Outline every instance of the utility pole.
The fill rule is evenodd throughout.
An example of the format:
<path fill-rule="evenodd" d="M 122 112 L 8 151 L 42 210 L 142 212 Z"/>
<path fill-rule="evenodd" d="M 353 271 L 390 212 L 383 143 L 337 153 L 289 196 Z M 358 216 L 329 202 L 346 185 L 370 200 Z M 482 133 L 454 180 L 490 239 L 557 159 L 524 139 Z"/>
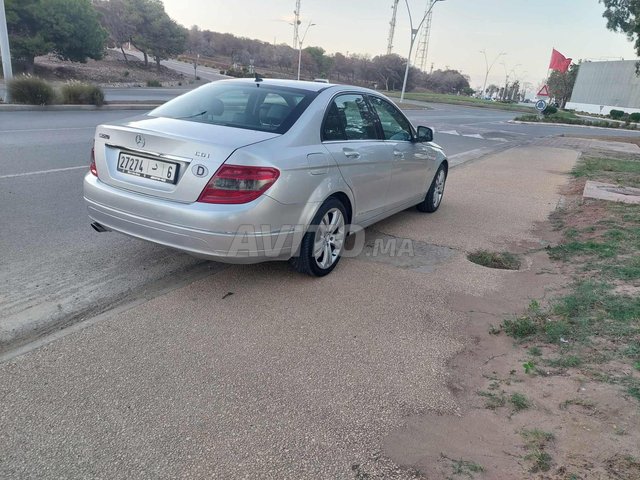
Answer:
<path fill-rule="evenodd" d="M 390 23 L 390 27 L 388 39 L 387 56 L 391 54 L 393 50 L 393 43 L 395 32 L 397 14 L 398 6 L 400 0 L 395 0 L 392 9 L 392 17 Z"/>
<path fill-rule="evenodd" d="M 299 27 L 301 23 L 300 16 L 301 0 L 296 0 L 296 4 L 294 12 L 294 23 L 293 21 L 294 30 L 293 45 L 295 49 L 298 46 L 299 40 Z"/>
<path fill-rule="evenodd" d="M 9 99 L 8 83 L 13 77 L 12 71 L 10 50 L 9 48 L 8 33 L 5 9 L 4 0 L 0 0 L 0 55 L 2 58 L 2 63 L 4 79 L 7 85 L 5 101 L 8 103 Z"/>
<path fill-rule="evenodd" d="M 426 7 L 426 20 L 423 27 L 418 44 L 414 61 L 414 63 L 422 72 L 426 71 L 427 63 L 427 59 L 429 47 L 431 26 L 433 13 L 432 10 L 435 0 L 429 0 Z"/>
<path fill-rule="evenodd" d="M 317 25 L 310 22 L 309 22 L 302 37 L 299 41 L 298 63 L 297 79 L 298 81 L 300 80 L 301 72 L 301 61 L 302 47 L 307 34 L 310 28 L 311 27 Z"/>
<path fill-rule="evenodd" d="M 486 87 L 489 73 L 495 64 L 496 62 L 501 56 L 506 55 L 506 53 L 504 52 L 499 53 L 490 65 L 489 65 L 487 57 L 486 50 L 479 51 L 484 55 L 484 56 L 486 67 L 486 71 L 483 88 L 482 93 L 483 100 L 486 93 Z"/>

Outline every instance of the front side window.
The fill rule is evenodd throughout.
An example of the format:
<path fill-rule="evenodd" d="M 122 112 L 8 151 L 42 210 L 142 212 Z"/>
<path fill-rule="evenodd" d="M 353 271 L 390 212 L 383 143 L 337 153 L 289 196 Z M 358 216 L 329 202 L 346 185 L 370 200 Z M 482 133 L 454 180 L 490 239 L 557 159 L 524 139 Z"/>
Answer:
<path fill-rule="evenodd" d="M 330 105 L 323 126 L 322 137 L 323 141 L 357 140 L 373 140 L 377 138 L 374 116 L 362 95 L 354 94 L 344 94 L 336 97 Z"/>
<path fill-rule="evenodd" d="M 411 125 L 398 109 L 390 103 L 378 97 L 370 97 L 371 102 L 376 110 L 384 133 L 385 140 L 406 141 L 412 141 L 412 132 Z"/>
<path fill-rule="evenodd" d="M 196 122 L 278 133 L 285 133 L 295 122 L 317 95 L 317 93 L 294 88 L 270 86 L 267 84 L 214 82 L 199 88 L 177 98 L 157 108 L 149 113 L 150 116 L 172 118 Z"/>

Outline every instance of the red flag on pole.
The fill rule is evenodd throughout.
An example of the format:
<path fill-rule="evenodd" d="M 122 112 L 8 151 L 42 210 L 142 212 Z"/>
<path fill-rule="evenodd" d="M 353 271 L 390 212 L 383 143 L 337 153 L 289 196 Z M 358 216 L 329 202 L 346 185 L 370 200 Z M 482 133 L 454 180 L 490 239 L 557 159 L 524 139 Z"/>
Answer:
<path fill-rule="evenodd" d="M 553 48 L 551 59 L 549 66 L 549 69 L 558 71 L 564 74 L 568 69 L 572 62 L 572 58 L 567 58 L 559 52 Z"/>

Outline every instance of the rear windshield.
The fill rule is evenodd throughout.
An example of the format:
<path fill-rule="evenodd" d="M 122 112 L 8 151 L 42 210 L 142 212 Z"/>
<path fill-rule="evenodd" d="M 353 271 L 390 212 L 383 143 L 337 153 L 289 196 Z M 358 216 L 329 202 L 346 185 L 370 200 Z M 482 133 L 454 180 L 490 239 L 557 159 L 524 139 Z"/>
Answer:
<path fill-rule="evenodd" d="M 259 83 L 235 84 L 224 82 L 214 82 L 201 87 L 172 100 L 150 112 L 149 116 L 181 119 L 196 122 L 228 126 L 246 129 L 278 133 L 283 134 L 291 127 L 317 95 L 318 93 L 294 88 L 270 86 Z"/>

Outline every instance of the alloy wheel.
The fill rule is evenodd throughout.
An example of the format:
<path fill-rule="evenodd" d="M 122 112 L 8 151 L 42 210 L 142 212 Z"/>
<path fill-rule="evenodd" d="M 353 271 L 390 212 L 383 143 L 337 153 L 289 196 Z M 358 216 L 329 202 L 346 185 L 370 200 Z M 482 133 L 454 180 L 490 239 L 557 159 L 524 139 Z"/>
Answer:
<path fill-rule="evenodd" d="M 345 238 L 345 221 L 342 212 L 337 208 L 332 208 L 326 212 L 318 226 L 315 234 L 313 256 L 318 266 L 323 269 L 327 269 L 333 265 L 339 257 L 342 250 Z"/>

